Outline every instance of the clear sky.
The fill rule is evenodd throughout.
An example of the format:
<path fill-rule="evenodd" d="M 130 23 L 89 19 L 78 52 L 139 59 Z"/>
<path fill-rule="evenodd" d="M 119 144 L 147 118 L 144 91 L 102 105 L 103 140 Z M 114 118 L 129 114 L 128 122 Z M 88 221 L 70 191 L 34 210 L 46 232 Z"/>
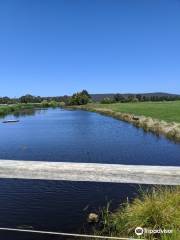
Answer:
<path fill-rule="evenodd" d="M 133 92 L 147 92 L 160 91 L 180 94 L 180 0 L 0 0 L 0 96 L 19 96 L 28 93 L 35 95 L 48 96 L 69 94 L 82 89 L 87 89 L 90 93 Z"/>

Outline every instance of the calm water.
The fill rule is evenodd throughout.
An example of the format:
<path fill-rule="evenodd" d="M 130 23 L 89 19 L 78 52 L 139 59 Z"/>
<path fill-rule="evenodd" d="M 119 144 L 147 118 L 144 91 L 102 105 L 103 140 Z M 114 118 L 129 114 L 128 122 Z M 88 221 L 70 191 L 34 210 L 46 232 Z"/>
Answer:
<path fill-rule="evenodd" d="M 87 162 L 110 163 L 134 164 L 155 165 L 180 165 L 180 145 L 171 142 L 162 137 L 157 137 L 149 133 L 144 133 L 142 129 L 138 129 L 127 123 L 94 113 L 79 111 L 69 111 L 57 109 L 50 109 L 48 110 L 39 110 L 34 115 L 20 116 L 18 118 L 21 122 L 13 124 L 4 124 L 0 123 L 0 159 L 7 159 L 37 160 L 50 161 Z M 102 206 L 106 204 L 108 200 L 112 200 L 112 208 L 117 207 L 119 203 L 134 196 L 138 186 L 127 184 L 87 183 L 56 181 L 22 180 L 8 180 L 0 179 L 0 185 L 1 189 L 0 194 L 0 227 L 22 227 L 26 228 L 31 226 L 35 229 L 55 231 L 76 232 L 83 229 L 83 225 L 86 221 L 88 212 L 97 211 Z M 38 236 L 34 234 L 19 234 L 0 232 L 0 240 L 12 239 L 17 240 L 46 239 L 50 240 L 57 239 L 66 239 L 64 238 Z M 11 119 L 16 117 L 11 116 L 7 116 L 6 119 Z"/>

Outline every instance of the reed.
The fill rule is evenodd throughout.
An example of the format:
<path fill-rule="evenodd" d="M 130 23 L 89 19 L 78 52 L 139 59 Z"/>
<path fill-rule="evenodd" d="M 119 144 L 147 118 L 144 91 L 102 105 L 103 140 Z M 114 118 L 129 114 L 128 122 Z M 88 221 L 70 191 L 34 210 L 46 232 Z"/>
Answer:
<path fill-rule="evenodd" d="M 126 237 L 132 237 L 137 238 L 135 231 L 135 227 L 141 227 L 144 229 L 155 230 L 160 229 L 173 230 L 172 234 L 147 234 L 145 233 L 139 238 L 152 240 L 156 239 L 165 240 L 175 240 L 179 239 L 180 235 L 179 229 L 180 223 L 180 187 L 161 187 L 157 186 L 147 190 L 141 190 L 138 197 L 137 197 L 131 202 L 127 201 L 127 202 L 119 206 L 120 207 L 113 212 L 110 212 L 109 207 L 109 203 L 102 209 L 100 213 L 101 219 L 98 226 L 95 231 L 95 234 L 107 236 Z"/>

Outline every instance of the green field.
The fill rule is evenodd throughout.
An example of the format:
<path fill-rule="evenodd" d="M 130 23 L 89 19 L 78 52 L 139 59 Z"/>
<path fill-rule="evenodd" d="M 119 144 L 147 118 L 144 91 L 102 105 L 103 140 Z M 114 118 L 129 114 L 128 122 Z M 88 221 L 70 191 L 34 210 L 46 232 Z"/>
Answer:
<path fill-rule="evenodd" d="M 151 117 L 156 119 L 163 120 L 169 122 L 176 122 L 180 123 L 180 101 L 172 101 L 168 102 L 150 102 L 130 103 L 123 103 L 103 104 L 88 104 L 88 107 L 93 108 L 103 108 L 110 109 L 116 112 L 129 113 L 137 115 L 143 115 L 147 117 Z"/>

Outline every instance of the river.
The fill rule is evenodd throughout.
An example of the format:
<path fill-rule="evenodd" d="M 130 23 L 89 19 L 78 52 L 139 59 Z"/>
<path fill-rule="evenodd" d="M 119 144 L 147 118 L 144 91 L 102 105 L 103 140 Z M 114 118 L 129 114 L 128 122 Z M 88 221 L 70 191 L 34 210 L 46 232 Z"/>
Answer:
<path fill-rule="evenodd" d="M 0 123 L 0 159 L 10 159 L 42 161 L 85 162 L 124 164 L 165 165 L 179 166 L 180 152 L 180 145 L 172 142 L 162 137 L 158 137 L 150 133 L 146 133 L 141 129 L 136 128 L 130 124 L 108 117 L 99 114 L 83 111 L 70 111 L 56 108 L 56 109 L 37 110 L 32 114 L 15 116 L 11 115 L 5 117 L 3 120 L 16 118 L 20 121 L 16 123 L 6 124 Z M 14 227 L 31 228 L 39 230 L 59 231 L 68 232 L 82 232 L 89 212 L 96 212 L 109 201 L 112 200 L 112 209 L 116 208 L 122 202 L 134 197 L 138 190 L 138 186 L 134 184 L 119 184 L 76 182 L 54 181 L 0 179 L 0 185 L 1 189 L 0 194 L 0 227 Z M 34 234 L 0 232 L 0 239 L 6 240 L 41 240 L 66 239 L 49 236 L 46 237 Z"/>

